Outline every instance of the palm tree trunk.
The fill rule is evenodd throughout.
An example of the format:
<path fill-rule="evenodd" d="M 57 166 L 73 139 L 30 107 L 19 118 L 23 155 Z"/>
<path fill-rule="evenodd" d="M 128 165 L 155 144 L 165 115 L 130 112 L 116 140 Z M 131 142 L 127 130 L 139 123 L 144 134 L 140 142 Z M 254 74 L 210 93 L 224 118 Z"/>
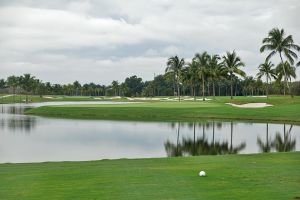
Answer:
<path fill-rule="evenodd" d="M 207 96 L 210 96 L 210 92 L 209 81 L 207 81 Z"/>
<path fill-rule="evenodd" d="M 281 60 L 282 65 L 284 73 L 284 80 L 286 87 L 287 85 L 288 90 L 290 90 L 290 88 L 287 80 L 287 76 L 284 64 L 283 65 L 283 61 L 282 56 L 280 51 L 279 53 Z M 285 88 L 284 86 L 284 95 L 286 95 Z"/>
<path fill-rule="evenodd" d="M 267 80 L 266 93 L 267 99 L 268 97 L 268 86 L 269 88 L 268 79 L 268 75 L 267 77 L 266 81 Z"/>
<path fill-rule="evenodd" d="M 174 72 L 173 83 L 173 93 L 175 97 L 176 90 L 176 86 L 175 81 L 176 81 L 175 74 Z"/>
<path fill-rule="evenodd" d="M 213 81 L 213 97 L 215 100 L 215 83 Z"/>
<path fill-rule="evenodd" d="M 205 87 L 204 80 L 204 76 L 202 76 L 202 91 L 203 101 L 205 101 Z"/>
<path fill-rule="evenodd" d="M 196 99 L 196 93 L 195 88 L 196 90 L 195 86 L 195 82 L 193 85 L 193 90 L 194 102 Z"/>
<path fill-rule="evenodd" d="M 178 97 L 179 102 L 180 100 L 180 87 L 178 77 L 177 78 L 177 91 L 178 95 L 177 93 Z"/>
<path fill-rule="evenodd" d="M 233 87 L 232 74 L 230 75 L 231 77 L 231 99 L 233 99 Z"/>

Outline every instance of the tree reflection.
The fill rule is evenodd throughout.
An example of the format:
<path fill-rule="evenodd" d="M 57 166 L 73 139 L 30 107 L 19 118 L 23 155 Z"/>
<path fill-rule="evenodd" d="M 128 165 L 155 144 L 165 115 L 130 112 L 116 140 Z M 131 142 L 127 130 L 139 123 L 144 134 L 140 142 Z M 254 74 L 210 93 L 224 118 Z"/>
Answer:
<path fill-rule="evenodd" d="M 283 138 L 280 133 L 281 132 L 277 132 L 275 138 L 275 139 L 272 144 L 272 145 L 278 153 L 279 152 L 284 152 L 293 151 L 295 148 L 296 144 L 296 140 L 291 138 L 291 131 L 293 127 L 293 125 L 290 125 L 290 127 L 287 132 L 286 130 L 286 125 L 284 124 Z"/>
<path fill-rule="evenodd" d="M 185 156 L 208 155 L 212 155 L 233 154 L 237 154 L 246 147 L 246 143 L 244 142 L 238 145 L 233 147 L 232 141 L 233 131 L 233 123 L 231 123 L 231 139 L 230 145 L 227 141 L 221 142 L 215 141 L 214 134 L 215 136 L 215 124 L 213 121 L 212 125 L 213 133 L 213 138 L 211 143 L 205 136 L 205 124 L 202 124 L 202 138 L 196 138 L 196 126 L 194 122 L 193 127 L 193 137 L 191 138 L 187 137 L 183 137 L 181 141 L 179 141 L 180 135 L 180 123 L 178 123 L 177 134 L 177 140 L 176 144 L 175 144 L 168 140 L 164 144 L 166 152 L 168 157 Z"/>
<path fill-rule="evenodd" d="M 267 122 L 266 135 L 266 143 L 264 143 L 258 136 L 257 141 L 257 143 L 261 152 L 269 152 L 273 149 L 278 152 L 286 152 L 295 150 L 296 144 L 296 140 L 291 138 L 291 133 L 293 126 L 294 125 L 290 125 L 290 127 L 287 131 L 286 128 L 286 124 L 283 125 L 283 137 L 280 132 L 276 132 L 275 138 L 273 141 L 269 142 L 269 129 L 268 124 Z"/>
<path fill-rule="evenodd" d="M 259 136 L 257 139 L 257 145 L 259 146 L 260 152 L 262 152 L 266 153 L 271 151 L 271 144 L 269 142 L 269 135 L 268 137 L 269 129 L 269 125 L 267 122 L 266 127 L 266 142 L 265 144 Z"/>

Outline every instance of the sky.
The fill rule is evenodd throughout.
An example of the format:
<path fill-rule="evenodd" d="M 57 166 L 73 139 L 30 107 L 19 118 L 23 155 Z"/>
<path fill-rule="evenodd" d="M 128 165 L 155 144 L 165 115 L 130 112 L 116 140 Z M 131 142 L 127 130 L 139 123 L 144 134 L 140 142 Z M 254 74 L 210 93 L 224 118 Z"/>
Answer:
<path fill-rule="evenodd" d="M 121 82 L 127 77 L 134 75 L 141 77 L 145 80 L 152 80 L 154 75 L 164 73 L 168 57 L 176 55 L 190 61 L 194 54 L 206 51 L 210 54 L 216 54 L 223 55 L 227 51 L 235 50 L 245 64 L 244 70 L 250 75 L 255 76 L 258 65 L 264 61 L 266 55 L 259 52 L 263 39 L 273 27 L 283 28 L 288 35 L 293 35 L 295 43 L 300 45 L 300 0 L 294 0 L 136 0 L 79 0 L 75 1 L 63 0 L 0 0 L 0 78 L 5 78 L 10 75 L 21 75 L 25 73 L 29 73 L 44 81 L 49 81 L 53 83 L 70 83 L 77 80 L 83 83 L 94 82 L 98 84 L 109 84 L 114 80 Z M 300 66 L 297 70 L 298 81 L 300 78 Z M 273 62 L 278 62 L 278 58 L 274 57 Z"/>

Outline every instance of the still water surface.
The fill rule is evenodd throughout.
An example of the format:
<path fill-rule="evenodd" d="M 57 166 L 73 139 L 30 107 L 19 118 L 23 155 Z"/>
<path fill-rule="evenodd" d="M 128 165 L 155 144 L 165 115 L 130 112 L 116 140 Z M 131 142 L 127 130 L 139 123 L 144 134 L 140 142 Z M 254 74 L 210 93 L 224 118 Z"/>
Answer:
<path fill-rule="evenodd" d="M 13 162 L 11 163 L 28 162 L 59 161 L 76 161 L 105 159 L 128 158 L 142 158 L 155 157 L 178 156 L 237 153 L 242 154 L 281 151 L 300 151 L 300 125 L 282 124 L 213 121 L 189 123 L 145 122 L 110 121 L 106 120 L 82 120 L 58 119 L 23 115 L 24 110 L 33 107 L 45 105 L 78 104 L 82 103 L 87 104 L 89 103 L 94 104 L 97 102 L 52 102 L 51 103 L 23 104 L 12 104 L 0 105 L 0 163 Z M 102 104 L 110 104 L 115 102 L 98 102 Z"/>

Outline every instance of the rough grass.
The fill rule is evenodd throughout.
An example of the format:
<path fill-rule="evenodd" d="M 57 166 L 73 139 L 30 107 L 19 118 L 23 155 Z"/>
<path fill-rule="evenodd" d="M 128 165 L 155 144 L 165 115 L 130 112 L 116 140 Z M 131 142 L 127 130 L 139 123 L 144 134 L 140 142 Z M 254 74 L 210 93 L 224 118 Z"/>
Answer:
<path fill-rule="evenodd" d="M 241 120 L 268 121 L 274 121 L 300 123 L 300 97 L 290 98 L 292 97 L 270 97 L 269 99 L 263 98 L 241 97 L 230 100 L 229 97 L 219 97 L 214 100 L 202 102 L 203 101 L 162 102 L 158 101 L 154 102 L 146 102 L 137 104 L 109 105 L 74 105 L 52 106 L 48 106 L 32 109 L 27 111 L 27 114 L 31 114 L 45 116 L 66 118 L 89 119 L 129 120 L 152 121 L 194 121 L 206 119 L 218 119 Z M 226 105 L 227 102 L 237 103 L 239 104 L 248 103 L 263 102 L 275 105 L 271 107 L 259 108 L 239 108 Z"/>
<path fill-rule="evenodd" d="M 291 153 L 277 153 L 250 155 L 234 155 L 170 158 L 121 160 L 110 160 L 79 162 L 40 163 L 32 164 L 0 164 L 0 199 L 7 200 L 45 200 L 62 199 L 66 200 L 87 199 L 206 199 L 285 199 L 293 199 L 300 196 L 300 175 L 299 171 L 300 163 L 300 152 Z M 199 170 L 206 170 L 207 177 L 198 177 Z"/>

